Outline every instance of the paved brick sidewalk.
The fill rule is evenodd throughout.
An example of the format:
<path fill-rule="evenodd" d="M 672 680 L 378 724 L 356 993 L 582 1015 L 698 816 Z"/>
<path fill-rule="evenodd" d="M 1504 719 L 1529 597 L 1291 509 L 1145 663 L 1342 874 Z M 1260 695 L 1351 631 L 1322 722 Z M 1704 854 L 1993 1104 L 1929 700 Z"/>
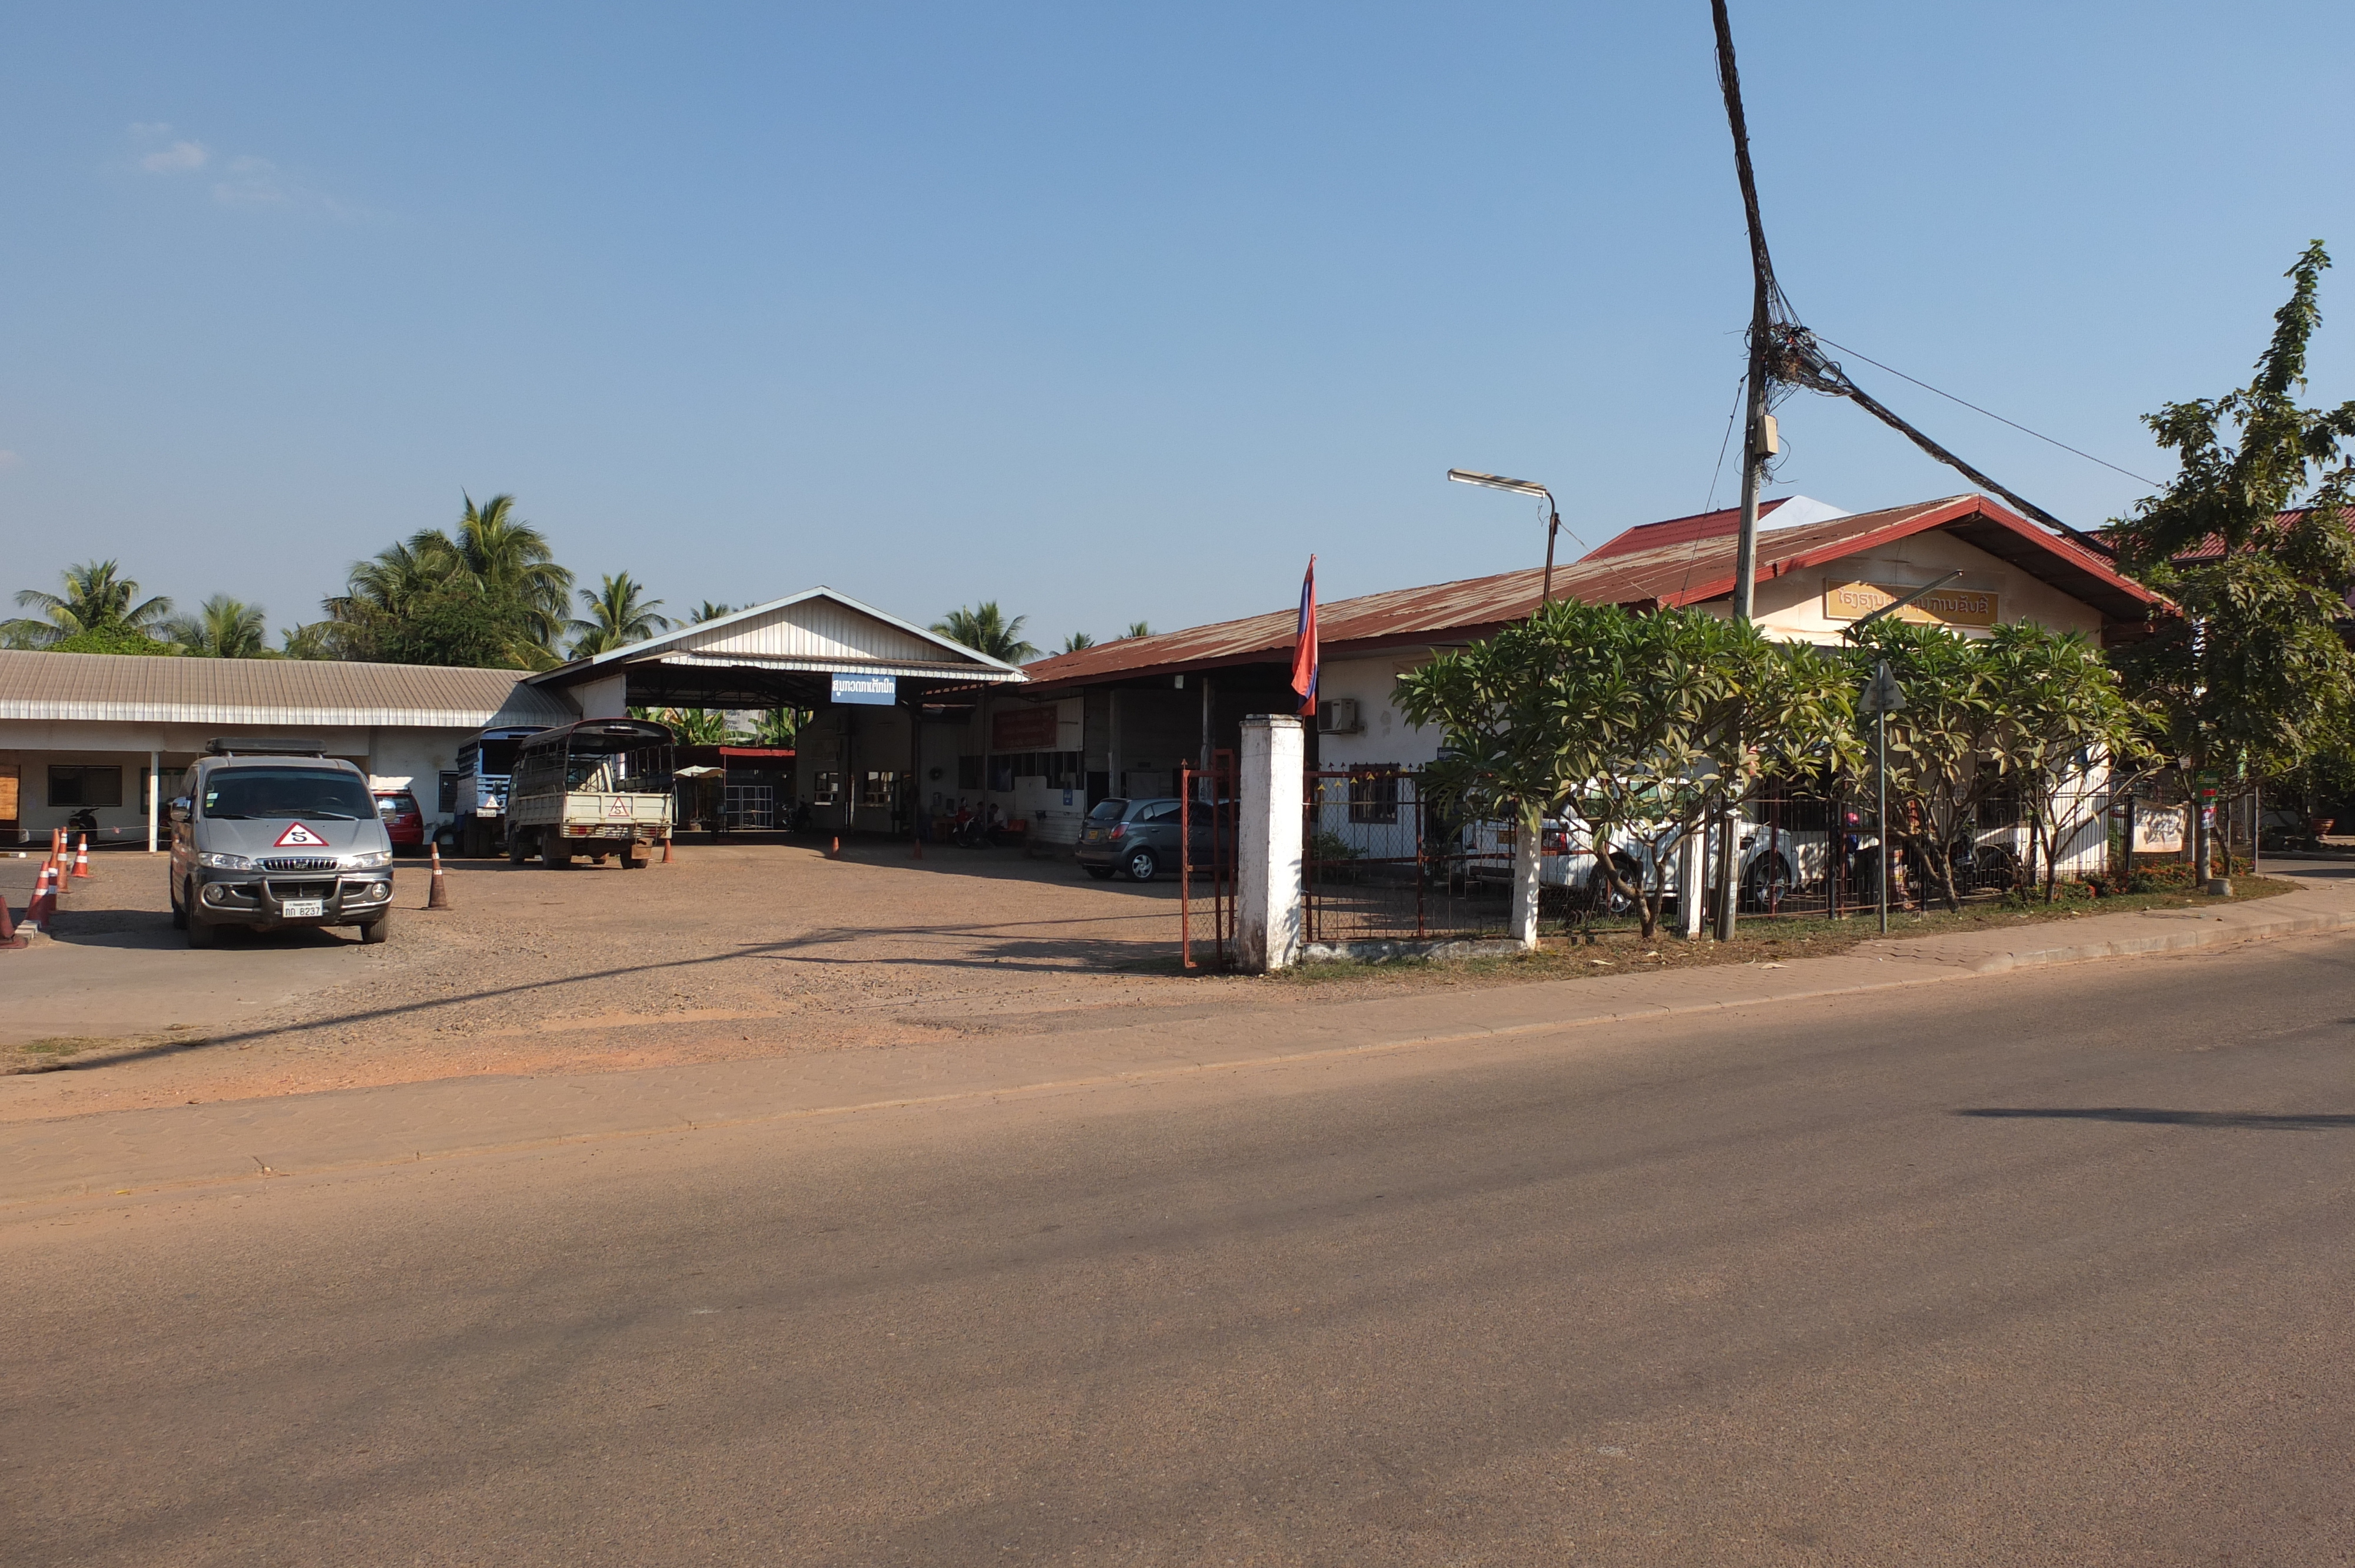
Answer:
<path fill-rule="evenodd" d="M 1295 1000 L 1243 1016 L 1153 1018 L 1108 1028 L 592 1075 L 468 1078 L 20 1122 L 0 1131 L 0 1204 L 337 1169 L 586 1139 L 634 1135 L 1026 1089 L 1117 1082 L 1333 1054 L 1395 1050 L 1707 1010 L 1807 1001 L 2059 962 L 2184 950 L 2285 936 L 2355 929 L 2355 875 L 2320 873 L 2290 895 L 2214 908 L 2126 914 L 1867 945 L 1835 957 L 1333 1002 Z"/>

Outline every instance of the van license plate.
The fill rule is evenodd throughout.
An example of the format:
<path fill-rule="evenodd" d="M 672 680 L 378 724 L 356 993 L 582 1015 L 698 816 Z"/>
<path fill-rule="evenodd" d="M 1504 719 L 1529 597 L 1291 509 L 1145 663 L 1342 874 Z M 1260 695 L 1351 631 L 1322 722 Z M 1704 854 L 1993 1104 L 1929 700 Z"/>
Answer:
<path fill-rule="evenodd" d="M 325 901 L 320 899 L 287 900 L 282 904 L 282 916 L 287 918 L 323 917 L 325 913 Z"/>

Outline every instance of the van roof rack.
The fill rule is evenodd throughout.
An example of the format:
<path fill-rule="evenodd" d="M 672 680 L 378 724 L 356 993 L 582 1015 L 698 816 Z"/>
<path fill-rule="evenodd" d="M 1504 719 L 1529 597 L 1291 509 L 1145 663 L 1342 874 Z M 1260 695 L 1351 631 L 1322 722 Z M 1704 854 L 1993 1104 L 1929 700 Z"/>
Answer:
<path fill-rule="evenodd" d="M 247 756 L 275 756 L 325 757 L 325 746 L 317 742 L 282 737 L 223 737 L 211 740 L 206 747 L 208 755 L 218 757 Z"/>

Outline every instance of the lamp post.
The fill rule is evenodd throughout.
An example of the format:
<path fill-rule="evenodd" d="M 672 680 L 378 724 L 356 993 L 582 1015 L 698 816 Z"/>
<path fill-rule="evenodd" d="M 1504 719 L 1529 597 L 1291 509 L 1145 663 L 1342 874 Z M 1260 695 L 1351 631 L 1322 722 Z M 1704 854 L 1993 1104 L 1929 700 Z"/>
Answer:
<path fill-rule="evenodd" d="M 1450 469 L 1446 476 L 1450 481 L 1541 498 L 1548 507 L 1548 528 L 1544 575 L 1540 603 L 1550 602 L 1556 538 L 1562 526 L 1554 497 L 1547 487 L 1540 483 L 1476 471 Z"/>

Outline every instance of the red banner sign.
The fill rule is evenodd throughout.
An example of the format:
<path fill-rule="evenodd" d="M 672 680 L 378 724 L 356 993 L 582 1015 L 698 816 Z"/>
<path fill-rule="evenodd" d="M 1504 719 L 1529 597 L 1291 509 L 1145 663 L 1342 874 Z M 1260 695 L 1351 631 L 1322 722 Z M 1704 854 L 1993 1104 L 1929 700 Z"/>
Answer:
<path fill-rule="evenodd" d="M 1058 749 L 1059 726 L 1057 707 L 1050 705 L 1002 708 L 993 713 L 990 735 L 990 749 L 994 752 L 1018 752 Z"/>

